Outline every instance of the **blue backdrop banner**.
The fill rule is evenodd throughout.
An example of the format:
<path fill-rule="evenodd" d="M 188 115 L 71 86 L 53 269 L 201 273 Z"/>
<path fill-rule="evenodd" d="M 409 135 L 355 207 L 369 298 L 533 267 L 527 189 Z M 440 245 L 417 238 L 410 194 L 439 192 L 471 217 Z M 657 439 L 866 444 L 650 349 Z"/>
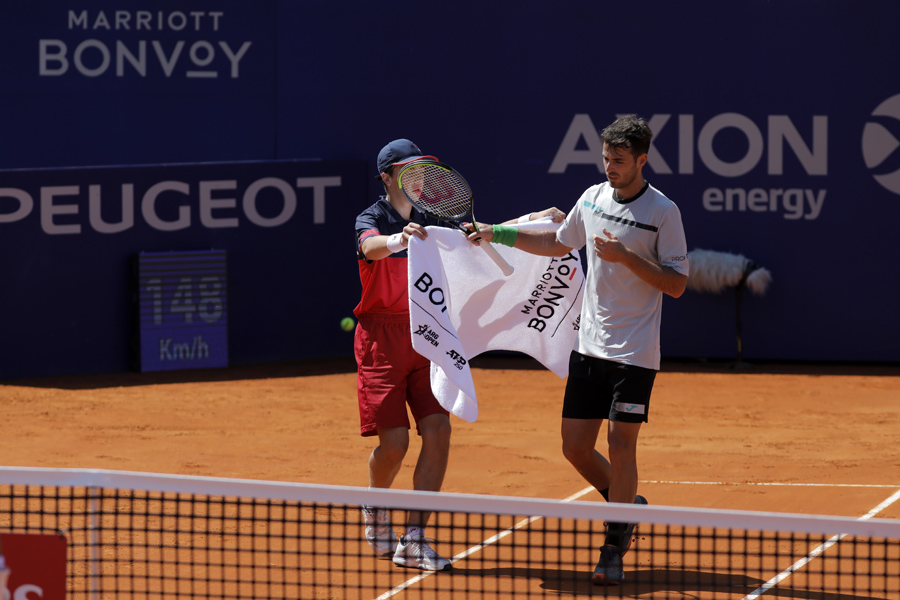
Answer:
<path fill-rule="evenodd" d="M 16 351 L 6 353 L 0 364 L 0 378 L 129 370 L 137 352 L 139 290 L 134 260 L 143 253 L 179 253 L 217 250 L 227 254 L 227 351 L 232 365 L 347 354 L 352 348 L 352 334 L 341 331 L 340 320 L 350 314 L 360 295 L 351 224 L 364 206 L 367 188 L 365 161 L 341 161 L 283 161 L 79 169 L 0 171 L 0 253 L 7 258 L 0 267 L 7 292 L 0 296 L 4 344 Z M 203 305 L 203 295 L 225 292 L 198 280 L 158 298 L 160 325 L 178 316 L 200 320 L 217 312 L 215 304 Z"/>
<path fill-rule="evenodd" d="M 4 329 L 18 342 L 35 331 L 9 314 L 24 301 L 44 304 L 34 344 L 64 345 L 50 333 L 72 329 L 92 311 L 124 329 L 127 304 L 104 293 L 59 314 L 56 293 L 106 289 L 124 295 L 125 263 L 111 264 L 110 243 L 119 261 L 140 250 L 227 249 L 230 285 L 239 287 L 238 275 L 290 280 L 289 297 L 236 294 L 229 315 L 231 363 L 301 355 L 350 354 L 350 345 L 330 345 L 330 336 L 286 343 L 286 331 L 300 332 L 300 283 L 328 279 L 329 292 L 351 307 L 359 290 L 352 257 L 352 218 L 380 192 L 374 181 L 376 152 L 391 139 L 406 137 L 461 171 L 475 191 L 478 220 L 500 221 L 553 205 L 568 211 L 585 188 L 604 179 L 599 132 L 619 115 L 635 112 L 648 120 L 655 134 L 644 176 L 681 208 L 689 247 L 742 255 L 772 272 L 772 282 L 764 296 L 743 295 L 744 359 L 900 362 L 900 313 L 892 308 L 898 290 L 893 223 L 900 220 L 900 85 L 898 81 L 900 2 L 875 0 L 864 3 L 750 0 L 743 2 L 649 0 L 626 5 L 601 1 L 467 0 L 434 6 L 282 0 L 162 0 L 142 9 L 111 0 L 91 0 L 75 6 L 55 1 L 0 3 L 0 77 L 3 83 L 0 148 L 0 245 L 29 249 L 0 267 L 15 291 L 4 296 Z M 687 293 L 663 304 L 662 356 L 733 359 L 736 351 L 734 289 L 715 294 Z M 121 368 L 103 341 L 72 357 L 83 338 L 57 351 L 73 360 L 64 370 Z M 287 232 L 302 227 L 317 241 L 292 265 L 275 258 L 290 255 Z M 99 165 L 193 163 L 259 161 L 253 166 L 94 168 Z M 245 319 L 272 318 L 276 308 L 292 327 L 273 328 L 267 341 Z M 264 161 L 326 160 L 291 164 L 303 174 L 270 174 Z M 16 373 L 53 370 L 22 367 L 32 359 L 17 357 L 0 366 Z M 312 199 L 319 189 L 326 199 L 327 222 L 317 222 Z M 342 185 L 297 186 L 297 178 L 339 178 Z M 351 270 L 337 279 L 316 262 L 341 255 L 329 268 Z M 286 217 L 288 189 L 299 198 L 296 213 Z M 348 204 L 330 202 L 333 194 L 347 195 Z M 182 167 L 192 175 L 169 175 Z"/>

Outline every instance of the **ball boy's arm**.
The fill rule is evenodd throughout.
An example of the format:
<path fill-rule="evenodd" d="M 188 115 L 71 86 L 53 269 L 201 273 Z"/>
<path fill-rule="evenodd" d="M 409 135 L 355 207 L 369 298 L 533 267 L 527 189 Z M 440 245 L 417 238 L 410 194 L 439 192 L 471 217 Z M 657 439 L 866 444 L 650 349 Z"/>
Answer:
<path fill-rule="evenodd" d="M 415 235 L 424 240 L 427 236 L 427 232 L 424 227 L 416 223 L 409 223 L 404 228 L 403 232 L 392 236 L 382 235 L 374 235 L 365 239 L 360 246 L 361 251 L 367 260 L 374 261 L 382 259 L 396 252 L 400 252 L 409 246 L 409 240 L 411 236 Z"/>

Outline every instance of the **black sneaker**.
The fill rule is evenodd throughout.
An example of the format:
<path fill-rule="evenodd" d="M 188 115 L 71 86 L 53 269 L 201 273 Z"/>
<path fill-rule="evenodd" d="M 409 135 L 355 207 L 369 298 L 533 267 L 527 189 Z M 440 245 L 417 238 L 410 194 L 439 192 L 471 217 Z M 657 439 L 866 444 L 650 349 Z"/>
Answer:
<path fill-rule="evenodd" d="M 638 523 L 627 523 L 624 532 L 622 533 L 617 546 L 620 556 L 624 556 L 630 548 L 633 540 L 635 529 Z M 634 504 L 643 505 L 647 505 L 648 503 L 644 497 L 640 495 L 636 495 Z"/>
<path fill-rule="evenodd" d="M 618 540 L 614 537 L 608 541 L 617 543 L 612 544 L 619 552 L 619 556 L 625 556 L 625 554 L 631 546 L 631 543 L 634 539 L 634 530 L 638 523 L 625 523 L 625 528 L 620 531 Z M 640 495 L 636 495 L 634 498 L 634 504 L 647 504 L 647 499 Z M 622 527 L 622 523 L 610 523 L 606 526 L 612 530 L 615 526 Z"/>
<path fill-rule="evenodd" d="M 616 547 L 612 545 L 603 545 L 600 550 L 600 557 L 596 567 L 592 575 L 591 580 L 594 585 L 617 585 L 624 581 L 624 574 L 621 555 Z"/>

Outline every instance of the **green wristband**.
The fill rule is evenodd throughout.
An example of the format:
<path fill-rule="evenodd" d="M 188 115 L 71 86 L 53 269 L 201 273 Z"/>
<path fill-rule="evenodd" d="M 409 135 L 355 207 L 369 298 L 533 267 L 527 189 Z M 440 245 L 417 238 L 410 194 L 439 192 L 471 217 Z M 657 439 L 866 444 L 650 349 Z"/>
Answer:
<path fill-rule="evenodd" d="M 495 243 L 513 247 L 517 237 L 518 232 L 517 228 L 501 225 L 493 225 L 493 236 L 492 241 Z"/>

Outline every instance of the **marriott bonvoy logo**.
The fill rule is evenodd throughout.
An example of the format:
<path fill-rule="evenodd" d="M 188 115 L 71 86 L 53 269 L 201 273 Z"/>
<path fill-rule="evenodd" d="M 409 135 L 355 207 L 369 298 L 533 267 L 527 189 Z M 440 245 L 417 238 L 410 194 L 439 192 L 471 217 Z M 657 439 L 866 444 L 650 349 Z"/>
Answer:
<path fill-rule="evenodd" d="M 161 74 L 168 78 L 180 77 L 206 79 L 226 78 L 239 79 L 241 63 L 252 45 L 252 41 L 220 39 L 229 14 L 221 11 L 176 10 L 172 11 L 122 10 L 99 11 L 67 10 L 64 16 L 67 31 L 62 39 L 48 37 L 38 41 L 38 70 L 41 77 L 80 76 L 91 78 L 105 76 L 144 78 Z M 117 39 L 109 40 L 110 34 L 116 35 Z"/>
<path fill-rule="evenodd" d="M 900 129 L 900 93 L 887 99 L 873 110 L 872 116 L 879 119 L 868 122 L 863 129 L 862 142 L 862 152 L 866 167 L 870 169 L 874 178 L 881 186 L 895 194 L 900 195 L 900 143 L 897 136 Z M 894 127 L 893 133 L 888 127 Z"/>

